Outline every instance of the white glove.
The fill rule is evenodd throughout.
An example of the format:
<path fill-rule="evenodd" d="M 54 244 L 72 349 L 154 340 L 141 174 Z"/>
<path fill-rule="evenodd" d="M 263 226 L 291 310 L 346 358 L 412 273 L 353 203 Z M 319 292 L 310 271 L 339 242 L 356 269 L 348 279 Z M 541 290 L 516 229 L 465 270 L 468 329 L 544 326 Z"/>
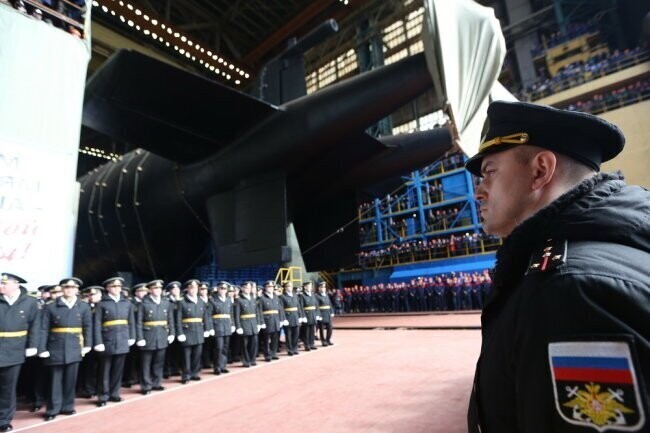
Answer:
<path fill-rule="evenodd" d="M 262 327 L 261 325 L 257 325 L 257 332 L 261 332 L 259 331 L 263 328 Z"/>
<path fill-rule="evenodd" d="M 172 344 L 174 342 L 175 338 L 175 336 L 173 335 L 168 335 L 167 339 L 168 343 L 168 344 Z"/>
<path fill-rule="evenodd" d="M 307 323 L 307 321 L 306 317 L 303 317 L 299 318 L 299 323 Z"/>
<path fill-rule="evenodd" d="M 261 329 L 266 329 L 266 324 L 262 324 L 261 326 L 260 324 Z"/>
<path fill-rule="evenodd" d="M 89 353 L 91 351 L 91 347 L 83 347 L 81 351 L 81 353 L 82 357 Z"/>
<path fill-rule="evenodd" d="M 31 357 L 36 355 L 38 351 L 37 348 L 27 348 L 25 351 L 25 356 L 27 357 Z"/>
<path fill-rule="evenodd" d="M 135 342 L 135 339 L 128 339 L 128 346 L 132 346 Z"/>
<path fill-rule="evenodd" d="M 186 336 L 183 334 L 182 334 L 177 337 L 177 338 L 179 342 L 185 342 L 186 340 Z"/>
<path fill-rule="evenodd" d="M 210 331 L 205 330 L 203 334 L 204 338 L 206 338 L 210 336 Z"/>
<path fill-rule="evenodd" d="M 334 312 L 333 314 L 332 312 L 330 317 L 333 318 L 335 316 Z"/>
<path fill-rule="evenodd" d="M 214 336 L 215 335 L 215 331 L 216 330 L 212 329 L 209 331 L 210 335 L 210 336 Z"/>
<path fill-rule="evenodd" d="M 318 321 L 322 321 L 322 317 L 320 316 L 316 316 L 316 320 Z"/>
<path fill-rule="evenodd" d="M 236 332 L 238 335 L 242 335 L 243 334 L 243 330 L 242 328 L 238 328 L 237 327 Z"/>
<path fill-rule="evenodd" d="M 285 320 L 281 323 L 285 326 L 289 326 L 289 321 L 287 320 Z"/>
<path fill-rule="evenodd" d="M 49 358 L 50 356 L 50 355 L 49 351 L 45 351 L 41 353 L 37 356 L 40 358 Z"/>
<path fill-rule="evenodd" d="M 94 350 L 97 352 L 103 352 L 105 351 L 105 347 L 104 344 L 101 344 L 94 346 Z"/>
<path fill-rule="evenodd" d="M 235 326 L 231 326 L 231 334 L 234 333 L 235 333 L 236 329 L 236 327 Z"/>
<path fill-rule="evenodd" d="M 142 340 L 137 341 L 136 345 L 139 347 L 143 347 L 146 346 L 146 340 L 142 339 Z"/>

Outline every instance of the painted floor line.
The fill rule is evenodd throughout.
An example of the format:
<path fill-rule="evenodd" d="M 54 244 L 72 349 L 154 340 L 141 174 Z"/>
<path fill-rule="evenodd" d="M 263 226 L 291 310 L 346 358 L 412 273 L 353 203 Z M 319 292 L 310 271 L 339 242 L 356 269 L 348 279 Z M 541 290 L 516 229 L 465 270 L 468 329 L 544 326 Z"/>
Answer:
<path fill-rule="evenodd" d="M 102 407 L 98 407 L 69 416 L 63 415 L 59 415 L 54 420 L 41 422 L 36 424 L 11 430 L 15 432 L 25 431 L 39 427 L 52 425 L 82 416 L 93 413 L 119 407 L 131 403 L 168 394 L 178 390 L 185 390 L 194 386 L 200 386 L 218 380 L 227 379 L 241 373 L 249 373 L 265 367 L 269 367 L 287 361 L 298 359 L 304 359 L 305 356 L 323 352 L 312 351 L 308 352 L 302 351 L 298 357 L 294 356 L 290 357 L 286 355 L 279 360 L 273 361 L 268 363 L 263 361 L 256 367 L 239 369 L 228 374 L 224 374 L 207 378 L 202 377 L 201 381 L 191 382 L 187 384 L 164 390 L 166 391 L 153 393 L 149 395 L 142 395 L 116 403 L 107 402 L 107 406 Z M 319 350 L 341 347 L 340 343 L 335 345 L 326 347 L 318 347 Z"/>

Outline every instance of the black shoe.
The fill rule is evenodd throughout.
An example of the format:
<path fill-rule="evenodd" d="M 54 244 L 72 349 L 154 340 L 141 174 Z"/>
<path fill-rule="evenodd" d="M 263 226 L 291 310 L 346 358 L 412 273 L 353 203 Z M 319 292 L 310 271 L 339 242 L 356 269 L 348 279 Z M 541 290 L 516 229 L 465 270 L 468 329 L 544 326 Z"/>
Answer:
<path fill-rule="evenodd" d="M 288 354 L 288 356 L 292 356 L 295 354 L 293 352 L 289 351 Z"/>
<path fill-rule="evenodd" d="M 168 374 L 163 374 L 163 378 L 166 379 L 167 379 L 171 376 Z"/>
<path fill-rule="evenodd" d="M 99 401 L 96 403 L 97 407 L 103 407 L 107 405 L 106 401 Z"/>
<path fill-rule="evenodd" d="M 45 421 L 50 421 L 55 419 L 56 417 L 56 415 L 51 414 L 49 415 L 45 415 L 44 417 Z"/>
<path fill-rule="evenodd" d="M 157 386 L 152 388 L 153 391 L 161 391 L 165 390 L 165 387 L 163 386 Z"/>
<path fill-rule="evenodd" d="M 201 379 L 201 377 L 195 376 L 193 377 L 191 377 L 190 380 L 195 381 L 200 381 Z"/>
<path fill-rule="evenodd" d="M 60 413 L 61 415 L 65 415 L 70 416 L 76 414 L 76 410 L 73 410 L 69 411 L 61 411 Z"/>
<path fill-rule="evenodd" d="M 264 360 L 266 362 L 271 362 L 271 358 L 269 357 L 265 357 Z"/>
<path fill-rule="evenodd" d="M 119 397 L 109 397 L 109 401 L 112 402 L 119 402 L 123 401 L 123 398 Z"/>
<path fill-rule="evenodd" d="M 229 370 L 227 369 L 222 369 L 221 372 L 224 373 L 229 373 Z"/>
<path fill-rule="evenodd" d="M 271 359 L 274 360 L 279 360 L 279 357 L 277 356 L 272 356 Z"/>
<path fill-rule="evenodd" d="M 309 347 L 305 347 L 304 349 L 307 353 L 308 352 L 311 350 Z"/>
<path fill-rule="evenodd" d="M 334 344 L 332 342 L 328 340 L 327 342 L 329 346 L 330 344 L 330 346 Z"/>
<path fill-rule="evenodd" d="M 14 427 L 10 424 L 7 424 L 0 426 L 0 432 L 7 432 L 12 430 L 13 428 Z"/>
<path fill-rule="evenodd" d="M 256 362 L 252 362 L 251 365 L 251 366 L 255 366 L 258 364 Z"/>
<path fill-rule="evenodd" d="M 213 373 L 215 375 L 220 375 L 221 373 L 222 372 L 218 369 L 216 370 L 214 370 Z"/>
<path fill-rule="evenodd" d="M 309 348 L 312 350 L 317 350 L 317 347 L 313 346 Z"/>
<path fill-rule="evenodd" d="M 79 394 L 79 398 L 90 399 L 94 397 L 95 396 L 94 394 L 90 394 L 82 393 L 83 394 Z"/>
<path fill-rule="evenodd" d="M 328 343 L 327 342 L 323 342 L 322 345 L 323 347 L 327 347 L 328 345 Z"/>
<path fill-rule="evenodd" d="M 143 390 L 141 391 L 142 395 L 147 395 L 151 394 L 151 390 Z"/>
<path fill-rule="evenodd" d="M 245 368 L 250 368 L 250 365 L 248 364 L 243 364 L 242 366 Z"/>
<path fill-rule="evenodd" d="M 189 379 L 182 379 L 181 382 L 181 384 L 185 384 L 189 383 Z"/>
<path fill-rule="evenodd" d="M 30 408 L 30 412 L 38 412 L 42 407 L 42 405 L 33 405 L 31 409 Z"/>
<path fill-rule="evenodd" d="M 295 355 L 299 355 L 299 354 L 298 350 L 296 350 L 292 353 Z"/>

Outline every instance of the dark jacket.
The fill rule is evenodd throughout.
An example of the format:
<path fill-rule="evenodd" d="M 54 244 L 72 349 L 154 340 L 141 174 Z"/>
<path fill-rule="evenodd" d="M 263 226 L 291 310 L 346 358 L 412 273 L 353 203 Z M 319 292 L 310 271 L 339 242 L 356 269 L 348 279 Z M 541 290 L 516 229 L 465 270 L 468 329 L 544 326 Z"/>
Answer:
<path fill-rule="evenodd" d="M 213 328 L 215 331 L 215 337 L 220 337 L 229 336 L 232 334 L 231 329 L 234 324 L 234 306 L 230 297 L 226 296 L 224 302 L 216 295 L 210 298 L 211 309 Z"/>
<path fill-rule="evenodd" d="M 204 343 L 204 332 L 212 329 L 212 320 L 208 312 L 207 304 L 198 296 L 196 303 L 192 302 L 186 295 L 177 303 L 176 320 L 176 329 L 177 335 L 185 335 L 187 341 L 181 342 L 181 346 L 192 346 Z"/>
<path fill-rule="evenodd" d="M 242 328 L 243 334 L 249 336 L 257 334 L 257 327 L 258 323 L 261 324 L 261 318 L 257 304 L 254 298 L 246 299 L 243 295 L 235 300 L 235 324 L 236 328 Z"/>
<path fill-rule="evenodd" d="M 332 314 L 333 312 L 331 308 L 331 302 L 327 294 L 324 295 L 318 294 L 315 295 L 318 305 L 318 313 L 321 317 L 323 323 L 331 323 L 332 319 Z"/>
<path fill-rule="evenodd" d="M 161 297 L 160 303 L 156 303 L 151 296 L 147 295 L 137 305 L 139 310 L 137 314 L 136 323 L 136 328 L 137 340 L 146 340 L 145 346 L 137 347 L 141 350 L 154 350 L 165 349 L 168 345 L 167 336 L 176 334 L 175 329 L 176 325 L 174 311 L 174 306 L 168 299 Z"/>
<path fill-rule="evenodd" d="M 318 303 L 314 294 L 307 295 L 304 291 L 300 296 L 301 302 L 301 306 L 307 320 L 307 325 L 314 325 L 317 323 L 316 316 L 319 315 L 318 308 Z"/>
<path fill-rule="evenodd" d="M 5 367 L 24 363 L 25 359 L 25 350 L 28 348 L 38 348 L 40 341 L 40 313 L 37 300 L 23 292 L 11 307 L 5 300 L 4 296 L 0 296 L 0 335 L 4 335 L 0 338 L 0 367 Z"/>
<path fill-rule="evenodd" d="M 135 317 L 132 303 L 127 299 L 121 296 L 118 302 L 116 302 L 106 294 L 96 306 L 95 310 L 94 325 L 94 334 L 93 345 L 105 344 L 105 351 L 101 354 L 108 355 L 114 355 L 125 354 L 129 352 L 128 340 L 135 340 L 136 336 Z"/>
<path fill-rule="evenodd" d="M 607 431 L 624 431 L 608 424 L 618 422 L 629 431 L 650 431 L 648 397 L 650 384 L 650 193 L 640 187 L 626 186 L 618 175 L 600 174 L 585 181 L 518 226 L 504 242 L 498 252 L 492 293 L 488 298 L 482 314 L 482 343 L 468 415 L 468 431 L 485 433 L 532 432 L 587 432 L 607 424 Z M 592 411 L 599 406 L 612 415 L 599 418 Z M 611 365 L 616 365 L 618 376 L 607 378 Z"/>
<path fill-rule="evenodd" d="M 293 327 L 300 326 L 299 318 L 304 317 L 304 313 L 301 306 L 300 299 L 298 294 L 294 293 L 290 296 L 285 293 L 279 297 L 282 302 L 284 313 L 285 311 L 285 317 L 289 324 L 288 326 Z"/>
<path fill-rule="evenodd" d="M 265 293 L 257 299 L 262 316 L 263 323 L 266 325 L 265 332 L 270 333 L 279 332 L 281 327 L 281 322 L 285 321 L 285 316 L 282 302 L 279 297 L 274 294 L 272 298 Z"/>
<path fill-rule="evenodd" d="M 92 347 L 92 339 L 93 327 L 91 310 L 88 304 L 78 298 L 72 308 L 65 305 L 61 297 L 43 306 L 41 322 L 41 342 L 39 348 L 39 352 L 49 351 L 50 357 L 43 360 L 44 365 L 61 365 L 82 361 L 81 351 L 82 347 Z"/>

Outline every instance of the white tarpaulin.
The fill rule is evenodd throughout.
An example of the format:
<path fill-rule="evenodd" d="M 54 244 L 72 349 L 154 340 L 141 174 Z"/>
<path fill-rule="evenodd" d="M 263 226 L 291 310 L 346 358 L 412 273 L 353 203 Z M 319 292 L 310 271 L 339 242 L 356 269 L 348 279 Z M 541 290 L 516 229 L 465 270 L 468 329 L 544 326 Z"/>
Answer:
<path fill-rule="evenodd" d="M 428 66 L 433 78 L 435 92 L 438 99 L 436 106 L 447 106 L 447 110 L 454 123 L 458 134 L 457 143 L 468 156 L 472 156 L 477 152 L 491 92 L 498 78 L 506 52 L 505 40 L 502 34 L 499 22 L 495 17 L 493 9 L 479 5 L 471 0 L 425 0 L 425 21 L 423 27 L 423 39 Z M 506 98 L 501 96 L 496 99 Z"/>
<path fill-rule="evenodd" d="M 28 280 L 30 289 L 42 284 L 51 284 L 71 274 L 79 189 L 76 180 L 76 171 L 83 98 L 87 65 L 90 58 L 90 48 L 87 42 L 44 22 L 27 17 L 8 6 L 0 3 L 0 133 L 0 271 L 16 274 Z"/>

